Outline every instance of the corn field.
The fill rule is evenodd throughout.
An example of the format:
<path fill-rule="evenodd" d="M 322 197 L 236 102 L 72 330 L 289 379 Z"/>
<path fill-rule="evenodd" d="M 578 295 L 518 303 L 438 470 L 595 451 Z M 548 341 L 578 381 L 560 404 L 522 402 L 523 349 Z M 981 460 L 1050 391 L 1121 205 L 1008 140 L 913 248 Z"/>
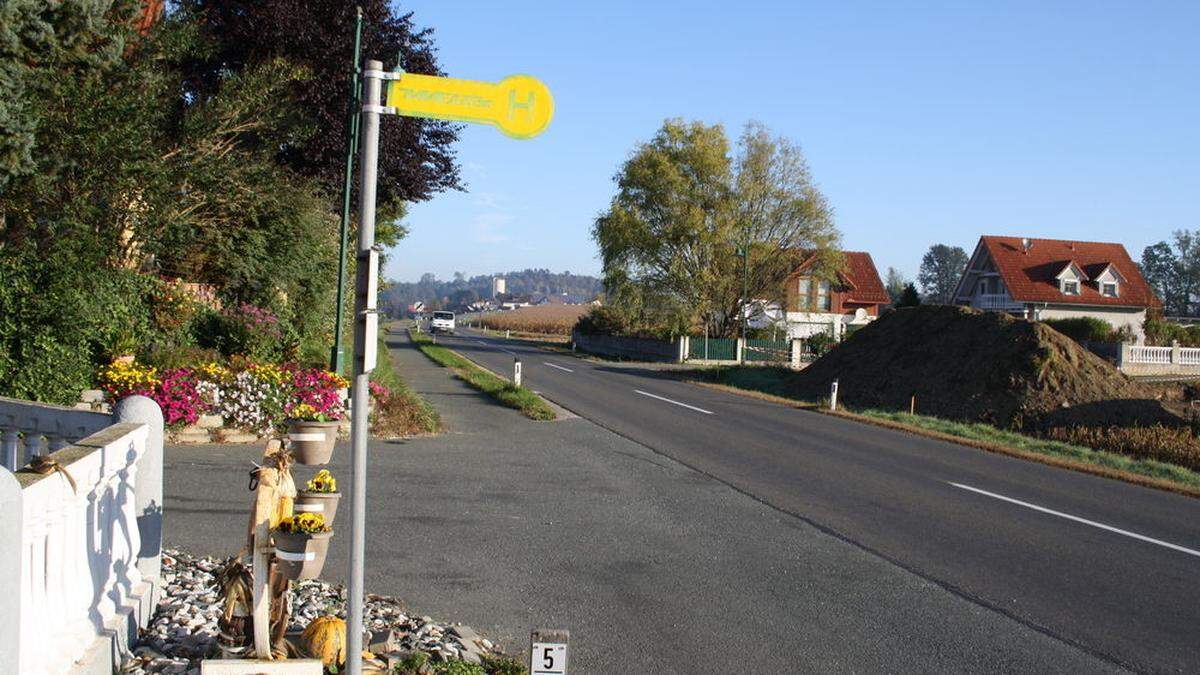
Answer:
<path fill-rule="evenodd" d="M 486 328 L 494 330 L 560 335 L 569 335 L 578 319 L 591 309 L 591 305 L 541 305 L 500 312 L 489 313 L 482 316 L 480 323 Z"/>

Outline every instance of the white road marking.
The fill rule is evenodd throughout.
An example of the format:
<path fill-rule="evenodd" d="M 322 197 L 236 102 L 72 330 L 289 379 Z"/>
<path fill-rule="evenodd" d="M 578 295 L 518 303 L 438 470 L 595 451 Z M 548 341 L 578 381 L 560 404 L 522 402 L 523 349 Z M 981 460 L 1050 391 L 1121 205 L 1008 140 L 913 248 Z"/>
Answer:
<path fill-rule="evenodd" d="M 666 402 L 702 413 L 711 415 L 714 414 L 713 412 L 687 404 L 640 390 L 633 390 L 639 394 Z"/>
<path fill-rule="evenodd" d="M 571 369 L 548 362 L 542 362 L 547 366 L 561 370 L 570 373 L 575 372 Z"/>
<path fill-rule="evenodd" d="M 506 353 L 511 355 L 516 356 L 516 353 L 493 344 L 479 339 L 475 339 L 475 341 L 482 345 L 490 347 L 497 347 L 502 351 Z"/>
<path fill-rule="evenodd" d="M 947 482 L 956 487 L 1052 515 L 1143 541 L 1161 546 L 1194 556 L 1200 557 L 1200 551 L 1195 550 L 1097 522 L 1032 504 L 963 484 Z"/>

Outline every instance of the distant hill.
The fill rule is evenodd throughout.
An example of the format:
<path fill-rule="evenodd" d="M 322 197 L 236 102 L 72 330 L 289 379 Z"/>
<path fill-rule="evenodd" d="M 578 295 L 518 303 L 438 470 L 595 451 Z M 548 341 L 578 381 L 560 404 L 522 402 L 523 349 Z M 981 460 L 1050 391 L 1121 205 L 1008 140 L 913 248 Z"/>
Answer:
<path fill-rule="evenodd" d="M 546 269 L 528 269 L 499 274 L 478 275 L 468 278 L 463 273 L 456 273 L 453 280 L 438 280 L 434 274 L 425 273 L 418 282 L 388 282 L 380 296 L 381 308 L 390 315 L 399 317 L 407 306 L 417 301 L 424 301 L 428 307 L 437 307 L 464 304 L 491 297 L 492 276 L 503 276 L 506 281 L 506 292 L 513 294 L 527 294 L 536 293 L 558 295 L 565 294 L 592 297 L 604 290 L 599 278 L 587 275 L 576 275 L 567 271 L 556 273 Z"/>

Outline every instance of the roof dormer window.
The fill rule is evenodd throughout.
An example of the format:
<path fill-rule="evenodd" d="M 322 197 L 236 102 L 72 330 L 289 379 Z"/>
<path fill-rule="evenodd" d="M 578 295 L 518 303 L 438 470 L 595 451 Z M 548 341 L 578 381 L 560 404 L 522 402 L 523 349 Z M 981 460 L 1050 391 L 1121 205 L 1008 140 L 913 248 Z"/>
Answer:
<path fill-rule="evenodd" d="M 1079 287 L 1079 281 L 1074 279 L 1062 279 L 1060 285 L 1060 287 L 1063 294 L 1068 295 L 1079 295 L 1080 290 Z"/>
<path fill-rule="evenodd" d="M 1101 282 L 1100 287 L 1101 295 L 1105 297 L 1110 297 L 1115 298 L 1119 296 L 1119 292 L 1118 283 L 1115 281 L 1107 281 Z"/>

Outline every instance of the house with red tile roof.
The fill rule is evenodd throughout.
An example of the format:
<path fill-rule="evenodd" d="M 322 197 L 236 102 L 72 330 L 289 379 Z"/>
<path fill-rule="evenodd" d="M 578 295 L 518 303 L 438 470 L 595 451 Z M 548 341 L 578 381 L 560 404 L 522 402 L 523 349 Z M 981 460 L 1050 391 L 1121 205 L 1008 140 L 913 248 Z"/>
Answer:
<path fill-rule="evenodd" d="M 800 338 L 809 337 L 818 333 L 825 333 L 839 339 L 849 330 L 865 325 L 879 316 L 882 309 L 891 301 L 869 252 L 843 251 L 845 266 L 833 281 L 812 273 L 815 255 L 805 259 L 787 279 L 785 315 L 788 327 L 789 337 Z"/>
<path fill-rule="evenodd" d="M 955 304 L 984 310 L 1003 311 L 1036 320 L 1082 317 L 1094 317 L 1106 321 L 1116 329 L 1128 328 L 1139 344 L 1145 340 L 1143 326 L 1148 310 L 1162 305 L 1123 246 L 1118 243 L 1091 242 L 994 236 L 983 236 L 979 241 L 955 292 Z"/>

